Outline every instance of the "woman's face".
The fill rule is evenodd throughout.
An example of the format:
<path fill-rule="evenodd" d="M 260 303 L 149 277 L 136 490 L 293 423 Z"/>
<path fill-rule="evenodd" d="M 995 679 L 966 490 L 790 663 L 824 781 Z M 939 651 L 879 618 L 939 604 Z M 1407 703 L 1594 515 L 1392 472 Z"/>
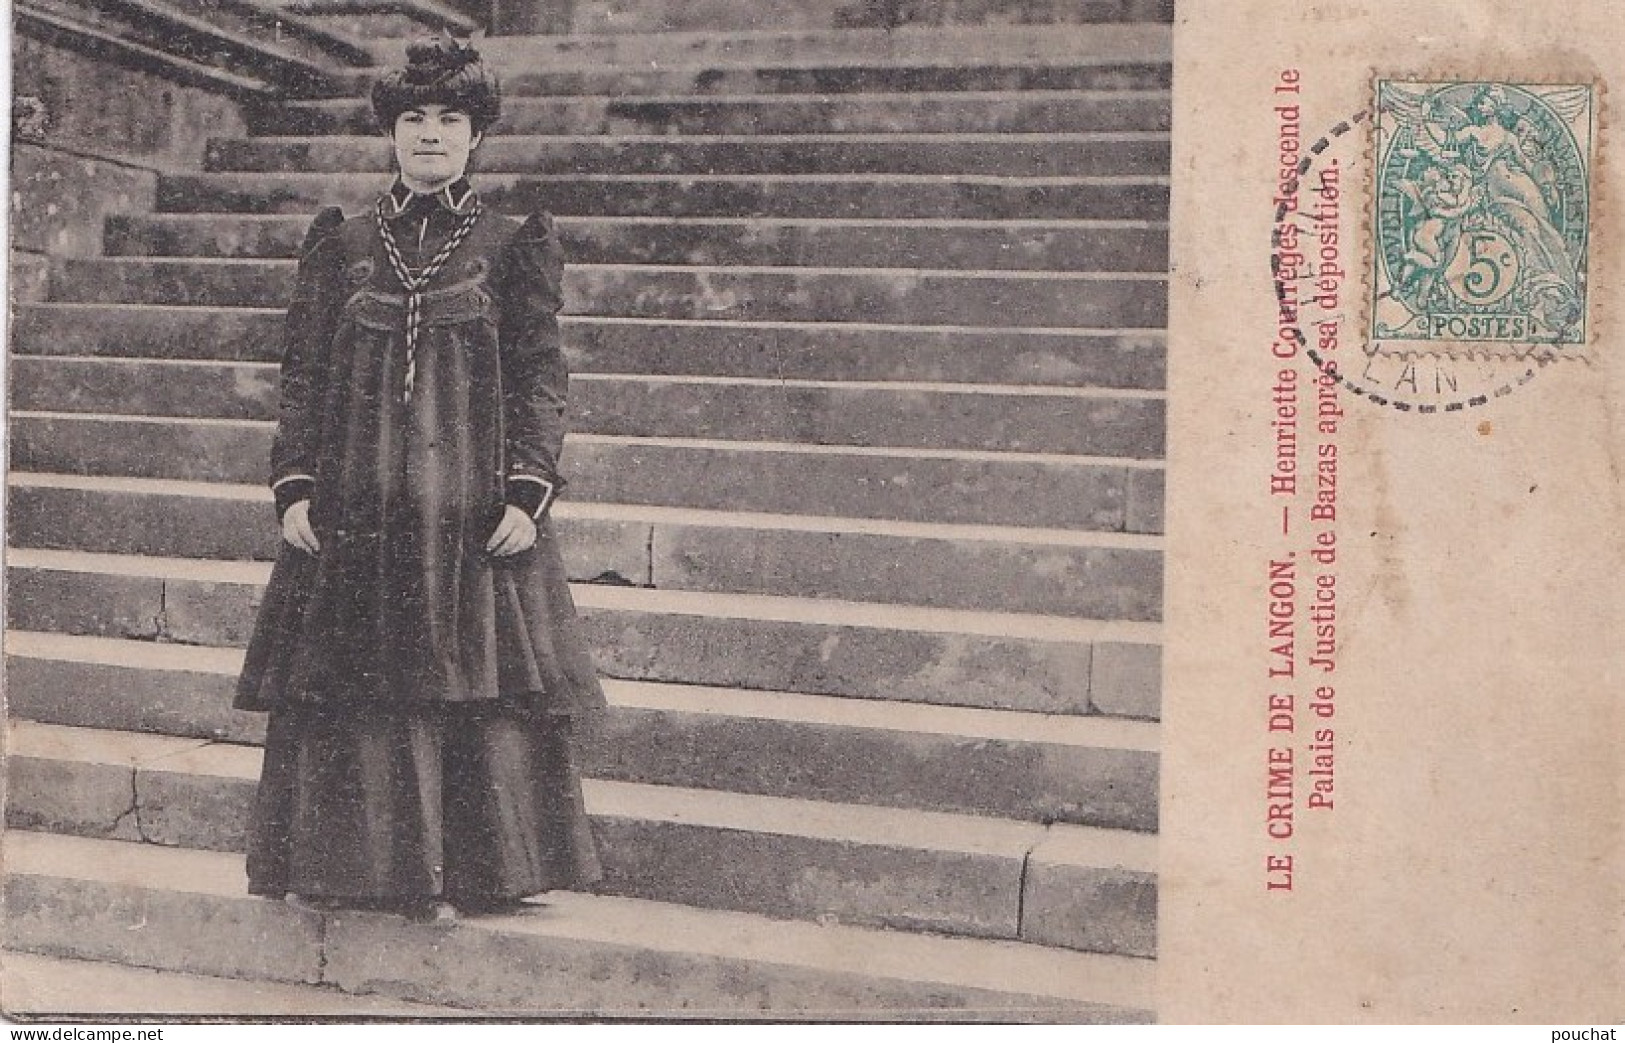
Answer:
<path fill-rule="evenodd" d="M 454 181 L 464 174 L 472 149 L 479 144 L 480 135 L 474 132 L 468 113 L 436 103 L 429 103 L 403 111 L 395 120 L 392 136 L 398 167 L 407 186 L 418 191 L 431 191 Z"/>

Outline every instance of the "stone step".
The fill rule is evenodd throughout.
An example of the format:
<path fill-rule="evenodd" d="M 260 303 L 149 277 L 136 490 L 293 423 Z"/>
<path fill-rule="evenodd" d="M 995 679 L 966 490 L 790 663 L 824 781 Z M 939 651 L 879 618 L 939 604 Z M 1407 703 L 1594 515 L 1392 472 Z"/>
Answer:
<path fill-rule="evenodd" d="M 245 105 L 252 102 L 278 103 L 282 94 L 269 80 L 220 69 L 205 60 L 196 60 L 133 38 L 127 28 L 74 10 L 59 2 L 48 8 L 26 3 L 14 5 L 14 32 L 30 41 L 18 43 L 19 54 L 28 54 L 36 40 L 93 52 L 112 64 L 153 70 L 162 80 L 202 89 Z M 13 300 L 44 297 L 39 281 L 45 257 L 22 250 L 10 257 L 11 296 Z M 14 229 L 13 248 L 26 244 L 30 232 L 65 230 L 74 226 L 60 205 L 55 213 L 33 213 L 20 206 L 14 211 L 20 219 Z M 97 196 L 100 203 L 109 203 L 114 194 L 90 188 L 102 180 L 95 174 L 117 169 L 62 152 L 55 159 L 60 166 L 72 168 L 75 158 L 91 176 L 67 182 Z M 27 169 L 42 152 L 38 145 L 19 133 L 18 158 L 13 160 L 13 178 L 28 180 Z M 130 170 L 121 175 L 126 179 L 140 179 L 145 171 Z M 28 117 L 20 109 L 19 130 L 26 130 Z"/>
<path fill-rule="evenodd" d="M 1169 179 L 1154 176 L 1025 178 L 980 176 L 840 175 L 536 175 L 486 174 L 477 179 L 483 200 L 496 210 L 520 214 L 543 209 L 558 215 L 901 218 L 993 220 L 1044 218 L 1166 220 Z M 156 196 L 159 211 L 313 215 L 325 205 L 340 206 L 353 213 L 370 208 L 389 181 L 376 175 L 300 174 L 176 174 L 159 178 Z"/>
<path fill-rule="evenodd" d="M 275 0 L 282 10 L 372 44 L 388 61 L 399 62 L 403 59 L 402 42 L 387 48 L 377 47 L 378 40 L 401 41 L 433 35 L 443 30 L 450 30 L 464 37 L 481 27 L 480 22 L 454 7 L 436 0 Z"/>
<path fill-rule="evenodd" d="M 834 174 L 987 175 L 1028 177 L 1166 174 L 1169 163 L 1169 137 L 1163 132 L 1132 131 L 1111 133 L 959 134 L 802 134 L 638 135 L 522 134 L 493 135 L 476 150 L 476 173 L 582 174 Z M 206 171 L 286 173 L 313 172 L 390 174 L 394 163 L 392 145 L 380 136 L 211 138 L 203 161 Z"/>
<path fill-rule="evenodd" d="M 1115 458 L 811 445 L 803 443 L 629 437 L 575 433 L 566 441 L 567 502 L 596 502 L 922 522 L 1062 528 L 1152 534 L 1162 531 L 1163 471 L 1152 463 Z M 141 462 L 141 450 L 201 452 L 217 459 L 203 480 L 236 482 L 257 488 L 264 482 L 272 427 L 267 423 L 143 417 L 35 411 L 14 418 L 14 436 L 28 445 L 17 457 L 117 478 L 122 461 L 145 477 L 193 479 L 185 461 Z M 40 439 L 66 439 L 56 446 Z"/>
<path fill-rule="evenodd" d="M 995 148 L 999 140 L 1112 132 L 1142 133 L 1150 140 L 1140 153 L 1167 170 L 1167 142 L 1158 148 L 1154 135 L 1171 127 L 1168 91 L 886 91 L 840 94 L 580 94 L 558 97 L 510 97 L 489 137 L 475 154 L 483 171 L 526 171 L 531 161 L 557 165 L 570 159 L 532 136 L 578 136 L 569 148 L 585 160 L 615 144 L 603 136 L 671 138 L 664 154 L 649 144 L 626 152 L 648 165 L 685 159 L 673 149 L 690 148 L 683 169 L 705 170 L 704 162 L 734 162 L 736 171 L 795 171 L 795 164 L 809 164 L 807 172 L 873 169 L 886 172 L 913 140 L 934 150 L 934 163 L 918 172 L 955 172 L 955 158 L 971 162 Z M 385 146 L 371 103 L 362 97 L 329 97 L 249 113 L 249 133 L 272 142 L 294 138 L 280 152 L 301 147 L 325 159 L 328 145 L 343 145 L 357 134 Z M 377 165 L 363 143 L 349 148 L 348 165 L 331 169 L 374 169 Z M 728 135 L 757 147 L 730 161 L 725 153 Z M 1068 154 L 1084 157 L 1086 141 L 1073 141 Z M 279 154 L 236 146 L 242 156 Z M 947 135 L 971 140 L 932 141 Z"/>
<path fill-rule="evenodd" d="M 884 806 L 1152 831 L 1157 821 L 1157 728 L 1150 722 L 958 708 L 788 693 L 607 679 L 604 685 L 611 704 L 600 734 L 588 746 L 583 772 L 594 778 L 801 799 Z M 7 636 L 6 701 L 12 719 L 260 745 L 264 737 L 264 715 L 229 709 L 243 656 L 238 650 L 12 631 Z"/>
<path fill-rule="evenodd" d="M 1155 837 L 1127 831 L 586 779 L 582 786 L 605 874 L 595 892 L 776 916 L 976 937 L 1028 941 L 1127 956 L 1155 955 Z M 8 737 L 6 822 L 9 828 L 218 851 L 242 851 L 262 756 L 256 747 L 143 734 L 12 721 Z"/>
<path fill-rule="evenodd" d="M 570 262 L 591 264 L 720 265 L 1152 272 L 1167 271 L 1167 227 L 1165 222 L 1115 221 L 870 221 L 725 218 L 675 219 L 595 217 L 565 217 L 556 221 L 560 240 Z M 310 221 L 300 216 L 139 214 L 110 217 L 103 247 L 109 256 L 295 259 Z"/>
<path fill-rule="evenodd" d="M 496 164 L 491 156 L 549 155 L 533 145 L 523 149 L 503 143 L 520 135 L 792 135 L 808 137 L 797 154 L 805 158 L 829 154 L 842 139 L 862 134 L 897 136 L 893 150 L 905 149 L 914 137 L 927 146 L 935 135 L 1048 135 L 1110 131 L 1165 132 L 1171 127 L 1170 94 L 1163 90 L 1085 90 L 885 91 L 854 93 L 687 93 L 655 95 L 596 94 L 559 97 L 509 97 L 490 138 L 476 151 L 481 170 L 527 169 Z M 327 164 L 326 145 L 343 142 L 332 135 L 371 135 L 377 148 L 385 145 L 369 101 L 361 96 L 294 103 L 251 113 L 249 131 L 276 141 L 276 136 L 306 136 L 307 148 Z M 953 173 L 954 149 L 944 149 L 941 169 Z M 359 153 L 370 164 L 358 169 L 373 169 L 372 151 Z M 816 147 L 824 137 L 832 137 L 821 153 Z M 1160 153 L 1166 171 L 1166 145 Z"/>
<path fill-rule="evenodd" d="M 225 73 L 232 78 L 246 77 L 270 85 L 278 100 L 286 97 L 331 98 L 338 89 L 333 73 L 341 64 L 321 47 L 313 47 L 303 33 L 280 33 L 272 26 L 240 15 L 231 4 L 215 18 L 187 12 L 184 5 L 158 0 L 96 0 L 95 4 L 67 0 L 31 0 L 30 10 L 89 31 L 93 36 L 104 35 L 168 59 L 176 59 Z M 78 46 L 100 51 L 92 40 L 81 40 Z"/>
<path fill-rule="evenodd" d="M 1162 453 L 1164 401 L 1161 392 L 976 385 L 832 382 L 708 377 L 646 377 L 630 374 L 578 374 L 571 380 L 570 429 L 584 434 L 676 439 L 795 443 L 1155 459 Z M 108 359 L 82 356 L 17 357 L 12 362 L 10 403 L 13 409 L 242 420 L 276 420 L 279 400 L 279 368 L 272 363 Z"/>
<path fill-rule="evenodd" d="M 769 29 L 792 30 L 1033 25 L 1069 26 L 1103 23 L 1164 22 L 1172 20 L 1173 0 L 936 0 L 927 4 L 892 0 L 755 0 L 747 5 L 730 0 L 574 0 L 572 27 L 578 33 L 720 32 Z"/>
<path fill-rule="evenodd" d="M 1157 621 L 1161 611 L 1161 555 L 1159 538 L 1138 535 L 879 521 L 573 502 L 560 505 L 555 529 L 571 580 L 704 592 L 798 596 L 1001 612 L 1076 615 L 1099 620 Z M 22 506 L 17 509 L 17 537 L 43 549 L 262 560 L 280 546 L 268 509 L 260 503 L 261 526 L 240 528 L 264 492 L 254 488 L 255 501 L 177 491 L 172 499 L 121 497 L 117 521 L 105 505 L 129 481 L 116 477 L 33 498 L 26 531 Z M 40 508 L 47 503 L 76 509 L 71 517 L 59 518 Z M 178 527 L 170 513 L 184 503 L 185 518 L 197 529 Z M 29 466 L 17 455 L 13 467 Z"/>
<path fill-rule="evenodd" d="M 1162 531 L 1164 473 L 1154 466 L 1091 458 L 862 450 L 777 443 L 736 443 L 573 435 L 567 442 L 568 503 L 611 503 L 903 522 L 1057 528 L 1152 535 Z M 184 436 L 197 424 L 182 424 L 168 432 L 153 429 L 156 421 L 135 419 L 132 426 L 96 421 L 93 414 L 87 424 L 38 427 L 27 415 L 17 422 L 24 438 L 57 435 L 73 442 L 44 461 L 58 463 L 106 455 L 96 439 L 130 440 L 159 449 L 190 446 Z M 226 528 L 260 518 L 263 472 L 268 430 L 259 431 L 253 460 L 235 475 L 215 478 L 240 483 L 240 489 L 218 488 L 213 482 L 185 492 L 194 498 L 219 496 L 239 503 L 216 522 Z M 61 489 L 76 483 L 113 495 L 106 479 L 122 476 L 112 464 L 103 476 L 54 479 Z M 149 479 L 125 477 L 128 489 L 135 495 Z M 45 479 L 20 476 L 28 485 L 45 488 Z M 134 516 L 143 514 L 135 501 L 122 506 Z M 240 437 L 228 428 L 221 437 Z M 242 535 L 227 537 L 240 546 Z"/>
<path fill-rule="evenodd" d="M 1149 463 L 1115 459 L 1038 455 L 871 450 L 775 443 L 682 442 L 671 440 L 581 436 L 572 443 L 569 468 L 577 483 L 572 496 L 617 502 L 680 505 L 702 508 L 966 524 L 1037 526 L 1104 532 L 1159 534 L 1163 526 L 1163 471 Z M 674 479 L 691 484 L 679 495 L 671 489 Z"/>
<path fill-rule="evenodd" d="M 870 380 L 922 379 L 953 383 L 1161 388 L 1164 374 L 1164 336 L 1162 330 L 979 329 L 868 324 L 716 322 L 565 316 L 561 320 L 566 354 L 576 372 Z M 85 355 L 145 358 L 275 361 L 281 356 L 281 310 L 265 309 L 39 302 L 16 305 L 12 333 L 13 352 L 23 355 Z"/>
<path fill-rule="evenodd" d="M 262 981 L 246 981 L 210 975 L 164 971 L 94 960 L 68 959 L 10 951 L 0 954 L 6 993 L 6 1015 L 41 1020 L 136 1018 L 173 1020 L 206 1017 L 268 1018 L 446 1018 L 467 1015 L 467 1011 L 454 1007 L 413 1003 L 376 995 L 354 995 L 333 987 Z M 38 834 L 29 837 L 51 843 L 54 839 Z"/>
<path fill-rule="evenodd" d="M 1039 67 L 1172 61 L 1172 29 L 1169 24 L 1132 24 L 924 27 L 853 29 L 814 29 L 547 35 L 486 37 L 478 46 L 487 63 L 503 77 L 539 72 L 679 68 L 741 69 L 768 68 L 868 67 L 878 65 L 906 65 L 948 68 L 985 63 Z M 398 60 L 397 44 L 383 46 Z"/>
<path fill-rule="evenodd" d="M 870 381 L 906 380 L 1024 385 L 1125 387 L 1151 390 L 1165 386 L 1165 338 L 1162 330 L 983 329 L 851 323 L 730 322 L 563 316 L 561 322 L 565 354 L 575 372 Z M 281 310 L 18 301 L 13 307 L 12 352 L 22 355 L 72 355 L 272 362 L 281 356 Z"/>
<path fill-rule="evenodd" d="M 74 552 L 152 555 L 225 560 L 273 560 L 281 545 L 264 490 L 257 487 L 155 482 L 120 477 L 91 479 L 18 473 L 12 486 L 14 517 L 9 539 L 13 546 Z M 569 577 L 576 581 L 618 582 L 639 586 L 651 585 L 652 574 L 648 557 L 649 524 L 632 521 L 623 510 L 574 503 L 569 510 L 559 507 L 555 529 Z"/>
<path fill-rule="evenodd" d="M 799 597 L 727 594 L 575 584 L 572 592 L 601 673 L 623 679 L 911 701 L 939 705 L 1154 718 L 1159 713 L 1161 627 L 1152 624 L 888 605 Z M 7 614 L 16 629 L 190 646 L 241 647 L 247 643 L 269 564 L 11 548 L 8 555 Z"/>
<path fill-rule="evenodd" d="M 377 70 L 370 67 L 374 60 L 369 50 L 352 37 L 333 31 L 318 20 L 306 18 L 280 7 L 272 0 L 165 0 L 165 5 L 205 20 L 219 27 L 230 27 L 276 44 L 328 69 L 328 79 L 338 83 L 356 83 L 352 76 L 362 76 L 370 83 Z"/>
<path fill-rule="evenodd" d="M 1154 1003 L 1155 963 L 1007 941 L 942 937 L 833 924 L 795 923 L 742 913 L 607 896 L 555 893 L 543 908 L 519 917 L 466 919 L 451 927 L 419 925 L 381 914 L 320 913 L 248 897 L 242 858 L 222 853 L 20 832 L 6 836 L 8 944 L 23 950 L 242 978 L 324 984 L 352 993 L 369 993 L 512 1015 L 683 1013 L 688 1016 L 851 1016 L 866 1011 L 893 1016 L 975 1016 L 983 1020 L 1144 1021 Z"/>
<path fill-rule="evenodd" d="M 880 94 L 906 92 L 1119 91 L 1165 91 L 1171 86 L 1171 67 L 1166 58 L 1135 61 L 1131 56 L 1049 56 L 1003 61 L 990 52 L 944 65 L 928 54 L 894 60 L 874 58 L 863 64 L 842 64 L 837 54 L 797 65 L 794 55 L 782 56 L 772 65 L 702 65 L 584 66 L 570 68 L 560 65 L 511 66 L 500 71 L 505 99 L 540 98 L 795 94 L 810 95 Z M 343 76 L 349 96 L 364 96 L 376 74 L 357 69 Z"/>
<path fill-rule="evenodd" d="M 574 264 L 564 273 L 565 309 L 571 313 L 635 317 L 769 321 L 838 321 L 856 318 L 876 322 L 999 327 L 1017 315 L 1027 325 L 1047 327 L 1144 327 L 1162 325 L 1166 317 L 1167 278 L 1159 273 L 1088 273 L 849 268 L 764 268 Z M 274 306 L 285 304 L 293 292 L 294 262 L 267 260 L 120 258 L 58 260 L 52 272 L 51 289 L 54 300 L 206 306 Z"/>

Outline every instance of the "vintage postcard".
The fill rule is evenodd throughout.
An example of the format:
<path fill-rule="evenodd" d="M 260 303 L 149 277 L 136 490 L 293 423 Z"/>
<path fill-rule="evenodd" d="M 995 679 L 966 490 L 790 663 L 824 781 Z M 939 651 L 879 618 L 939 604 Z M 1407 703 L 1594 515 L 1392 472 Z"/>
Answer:
<path fill-rule="evenodd" d="M 7 603 L 8 823 L 0 1004 L 10 1016 L 169 1015 L 1142 1022 L 1156 1019 L 1168 207 L 1174 9 L 1167 0 L 706 2 L 118 0 L 83 6 L 21 0 L 15 37 Z"/>
<path fill-rule="evenodd" d="M 1607 5 L 1569 5 L 1560 12 L 1505 3 L 1223 3 L 1183 2 L 1176 38 L 1162 894 L 1162 1016 L 1170 1021 L 1615 1022 L 1622 1016 L 1621 687 L 1625 657 L 1618 578 L 1625 549 L 1619 253 L 1621 168 L 1610 126 L 1609 88 L 1625 71 Z"/>
<path fill-rule="evenodd" d="M 1625 663 L 1621 162 L 1610 89 L 1625 77 L 1625 40 L 1605 4 L 1243 0 L 219 0 L 17 1 L 13 23 L 5 585 L 6 814 L 0 1012 L 12 1020 L 381 1017 L 1170 1023 L 1616 1022 L 1625 1017 L 1625 870 L 1621 860 Z"/>

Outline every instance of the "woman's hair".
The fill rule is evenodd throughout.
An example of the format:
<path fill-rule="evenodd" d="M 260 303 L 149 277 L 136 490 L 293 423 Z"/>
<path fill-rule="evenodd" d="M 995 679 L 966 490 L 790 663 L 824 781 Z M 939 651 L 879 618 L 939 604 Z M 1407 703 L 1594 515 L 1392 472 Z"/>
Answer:
<path fill-rule="evenodd" d="M 408 47 L 405 67 L 391 69 L 375 82 L 371 94 L 374 113 L 382 129 L 387 133 L 392 131 L 400 114 L 408 109 L 436 103 L 468 114 L 475 131 L 482 133 L 497 120 L 500 113 L 500 89 L 496 77 L 484 64 L 478 52 L 471 44 L 443 35 L 438 38 L 412 42 Z"/>

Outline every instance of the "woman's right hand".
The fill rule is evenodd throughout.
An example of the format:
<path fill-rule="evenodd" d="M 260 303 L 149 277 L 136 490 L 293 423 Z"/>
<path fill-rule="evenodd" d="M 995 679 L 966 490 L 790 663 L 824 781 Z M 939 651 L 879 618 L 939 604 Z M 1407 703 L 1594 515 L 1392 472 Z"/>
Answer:
<path fill-rule="evenodd" d="M 282 533 L 284 540 L 297 548 L 314 555 L 319 552 L 320 546 L 309 519 L 310 500 L 306 499 L 295 503 L 287 508 L 282 517 Z"/>

